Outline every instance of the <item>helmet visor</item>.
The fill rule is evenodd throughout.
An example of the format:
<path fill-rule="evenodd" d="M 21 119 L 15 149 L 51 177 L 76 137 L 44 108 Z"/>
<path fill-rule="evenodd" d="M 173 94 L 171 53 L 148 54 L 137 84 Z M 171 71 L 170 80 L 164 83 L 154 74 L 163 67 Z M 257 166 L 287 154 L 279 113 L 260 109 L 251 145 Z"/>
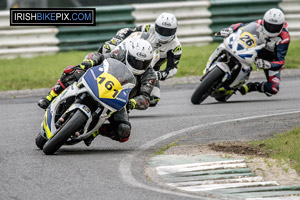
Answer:
<path fill-rule="evenodd" d="M 155 25 L 155 31 L 159 34 L 163 36 L 171 36 L 175 35 L 177 28 L 173 28 L 173 29 L 162 27 L 156 24 Z"/>
<path fill-rule="evenodd" d="M 129 53 L 131 52 L 128 52 L 127 60 L 128 62 L 131 66 L 132 67 L 137 70 L 146 70 L 149 66 L 152 60 L 153 59 L 147 60 L 139 60 L 134 56 Z"/>
<path fill-rule="evenodd" d="M 282 29 L 283 25 L 284 24 L 273 24 L 269 23 L 264 20 L 264 28 L 270 33 L 280 33 Z"/>

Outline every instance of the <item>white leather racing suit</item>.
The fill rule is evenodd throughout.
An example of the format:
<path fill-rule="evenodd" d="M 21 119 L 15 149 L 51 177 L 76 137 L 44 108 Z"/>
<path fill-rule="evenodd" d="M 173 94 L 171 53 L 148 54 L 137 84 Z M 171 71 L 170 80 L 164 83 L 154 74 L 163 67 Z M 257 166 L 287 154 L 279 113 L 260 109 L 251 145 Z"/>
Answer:
<path fill-rule="evenodd" d="M 177 72 L 177 66 L 181 57 L 182 49 L 181 45 L 176 35 L 172 41 L 168 43 L 164 44 L 158 42 L 158 40 L 155 35 L 155 26 L 150 24 L 139 26 L 133 29 L 126 28 L 119 30 L 115 36 L 111 40 L 107 42 L 99 48 L 99 52 L 105 53 L 111 51 L 126 38 L 128 37 L 134 32 L 140 31 L 144 33 L 148 33 L 149 34 L 144 34 L 144 38 L 151 44 L 153 48 L 159 50 L 160 58 L 153 67 L 155 71 L 159 72 L 160 76 L 159 76 L 155 86 L 151 94 L 151 106 L 155 106 L 160 99 L 160 95 L 159 80 L 165 80 L 174 76 Z M 166 62 L 166 68 L 163 70 L 161 70 L 161 66 Z"/>

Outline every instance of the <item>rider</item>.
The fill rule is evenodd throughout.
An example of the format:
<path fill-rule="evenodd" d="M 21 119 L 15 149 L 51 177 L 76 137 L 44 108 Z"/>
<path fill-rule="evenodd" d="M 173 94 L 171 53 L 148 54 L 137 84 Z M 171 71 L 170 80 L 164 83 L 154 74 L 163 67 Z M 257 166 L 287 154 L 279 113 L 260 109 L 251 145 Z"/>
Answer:
<path fill-rule="evenodd" d="M 265 13 L 263 19 L 256 20 L 257 26 L 257 30 L 263 34 L 266 39 L 266 47 L 259 51 L 255 63 L 257 67 L 264 70 L 267 80 L 266 82 L 250 82 L 242 86 L 239 90 L 243 96 L 249 92 L 256 91 L 264 93 L 268 96 L 276 95 L 279 91 L 280 75 L 280 71 L 284 68 L 285 58 L 287 53 L 290 40 L 290 36 L 287 27 L 287 22 L 285 22 L 285 18 L 283 13 L 280 9 L 272 8 Z M 244 26 L 242 23 L 241 23 L 231 25 L 231 26 L 220 31 L 221 36 L 226 37 L 230 35 L 231 33 Z"/>
<path fill-rule="evenodd" d="M 61 77 L 46 97 L 39 100 L 38 105 L 45 110 L 51 102 L 67 87 L 77 80 L 83 75 L 85 70 L 102 63 L 105 58 L 114 58 L 124 63 L 134 74 L 137 80 L 137 84 L 132 90 L 129 96 L 129 101 L 126 107 L 115 113 L 109 118 L 109 124 L 105 124 L 88 138 L 84 140 L 85 144 L 89 146 L 95 137 L 100 134 L 111 138 L 120 142 L 126 142 L 129 138 L 131 130 L 131 123 L 130 125 L 128 114 L 126 110 L 131 109 L 138 109 L 143 110 L 149 108 L 150 98 L 150 94 L 156 82 L 156 76 L 155 72 L 151 66 L 155 61 L 155 56 L 153 53 L 153 49 L 150 43 L 142 38 L 143 33 L 136 33 L 136 38 L 130 38 L 122 43 L 123 45 L 118 46 L 115 50 L 110 53 L 102 54 L 99 52 L 93 52 L 88 54 L 80 65 L 76 66 L 68 66 L 64 71 Z"/>
<path fill-rule="evenodd" d="M 116 45 L 117 45 L 126 38 L 133 32 L 140 31 L 150 33 L 147 39 L 150 43 L 154 49 L 158 49 L 160 53 L 160 59 L 154 67 L 157 75 L 157 79 L 156 84 L 151 95 L 151 99 L 150 106 L 156 106 L 156 105 L 160 99 L 160 91 L 159 80 L 163 81 L 172 77 L 177 74 L 177 66 L 181 57 L 182 49 L 181 45 L 178 39 L 176 34 L 178 25 L 176 17 L 172 14 L 168 13 L 161 13 L 157 18 L 154 25 L 152 24 L 147 24 L 139 26 L 133 29 L 126 28 L 119 30 L 115 36 L 111 40 L 107 42 L 98 49 L 101 53 L 109 52 L 114 49 Z M 165 70 L 160 70 L 160 67 L 166 62 L 167 62 Z"/>

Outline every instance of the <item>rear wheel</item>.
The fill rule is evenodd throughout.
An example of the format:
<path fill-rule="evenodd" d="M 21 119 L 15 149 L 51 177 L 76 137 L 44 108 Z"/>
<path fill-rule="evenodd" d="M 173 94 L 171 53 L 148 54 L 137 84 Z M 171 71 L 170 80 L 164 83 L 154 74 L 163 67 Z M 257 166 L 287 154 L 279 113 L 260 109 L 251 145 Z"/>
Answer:
<path fill-rule="evenodd" d="M 86 122 L 87 118 L 87 117 L 81 110 L 77 110 L 73 116 L 69 116 L 71 117 L 67 120 L 65 122 L 54 136 L 47 141 L 43 148 L 43 152 L 47 155 L 51 155 L 55 153 L 68 139 L 73 133 L 74 133 Z"/>
<path fill-rule="evenodd" d="M 38 148 L 42 150 L 44 145 L 47 141 L 43 136 L 39 133 L 37 137 L 35 139 L 36 144 Z"/>
<path fill-rule="evenodd" d="M 210 95 L 211 91 L 211 90 L 215 84 L 219 82 L 220 79 L 224 76 L 225 72 L 220 69 L 219 67 L 216 67 L 212 69 L 202 81 L 195 91 L 194 92 L 191 98 L 191 102 L 194 104 L 199 104 L 201 103 Z"/>

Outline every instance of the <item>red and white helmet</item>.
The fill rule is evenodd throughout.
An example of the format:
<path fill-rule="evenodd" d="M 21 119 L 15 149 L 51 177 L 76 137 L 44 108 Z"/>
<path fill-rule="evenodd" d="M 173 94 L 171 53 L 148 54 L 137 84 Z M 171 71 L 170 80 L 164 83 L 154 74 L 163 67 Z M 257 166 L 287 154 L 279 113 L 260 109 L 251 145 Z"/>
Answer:
<path fill-rule="evenodd" d="M 269 37 L 274 37 L 278 36 L 281 32 L 283 28 L 285 22 L 285 18 L 283 13 L 281 10 L 274 8 L 272 8 L 265 13 L 263 20 L 263 29 L 265 34 Z"/>
<path fill-rule="evenodd" d="M 167 43 L 173 40 L 175 36 L 177 29 L 178 23 L 176 18 L 173 14 L 169 13 L 161 13 L 157 18 L 155 22 L 155 31 L 156 37 L 157 37 L 159 42 L 163 44 Z"/>
<path fill-rule="evenodd" d="M 153 58 L 153 49 L 151 45 L 148 41 L 139 38 L 135 38 L 126 43 L 126 64 L 133 73 L 133 74 L 137 75 L 141 75 L 142 74 L 147 70 L 150 65 Z"/>

